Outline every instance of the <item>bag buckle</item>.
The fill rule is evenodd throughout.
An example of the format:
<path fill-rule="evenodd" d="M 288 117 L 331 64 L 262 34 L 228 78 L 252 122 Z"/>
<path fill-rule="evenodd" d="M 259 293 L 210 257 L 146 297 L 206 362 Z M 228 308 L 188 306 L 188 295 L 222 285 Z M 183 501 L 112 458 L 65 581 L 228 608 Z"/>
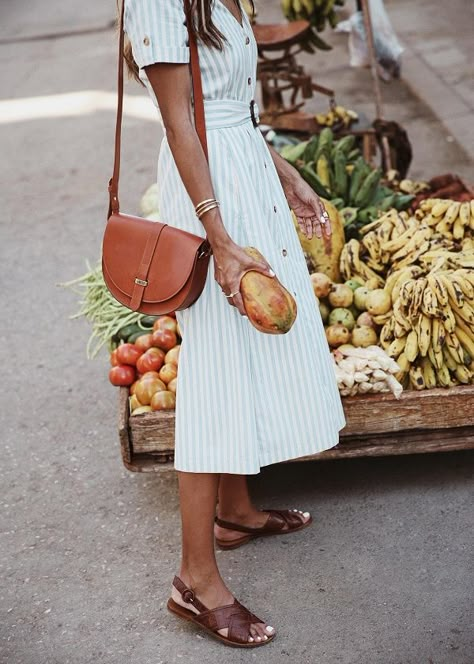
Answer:
<path fill-rule="evenodd" d="M 147 280 L 143 280 L 138 278 L 135 279 L 135 284 L 145 287 L 148 285 L 148 281 Z"/>
<path fill-rule="evenodd" d="M 255 100 L 253 98 L 250 102 L 250 113 L 252 122 L 254 127 L 257 127 L 260 123 L 258 110 L 258 106 Z"/>

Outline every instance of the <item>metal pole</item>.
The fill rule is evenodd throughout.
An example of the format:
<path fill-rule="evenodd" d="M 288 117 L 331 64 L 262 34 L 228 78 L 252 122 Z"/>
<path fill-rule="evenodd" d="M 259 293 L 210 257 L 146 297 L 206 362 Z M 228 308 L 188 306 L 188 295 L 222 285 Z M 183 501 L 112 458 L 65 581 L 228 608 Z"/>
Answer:
<path fill-rule="evenodd" d="M 375 51 L 373 31 L 370 11 L 369 0 L 360 0 L 361 4 L 365 28 L 369 57 L 375 99 L 376 115 L 376 119 L 383 119 L 382 98 L 379 78 L 377 68 L 377 63 Z M 391 160 L 389 144 L 386 136 L 382 135 L 381 139 L 383 156 L 386 169 L 391 169 Z"/>

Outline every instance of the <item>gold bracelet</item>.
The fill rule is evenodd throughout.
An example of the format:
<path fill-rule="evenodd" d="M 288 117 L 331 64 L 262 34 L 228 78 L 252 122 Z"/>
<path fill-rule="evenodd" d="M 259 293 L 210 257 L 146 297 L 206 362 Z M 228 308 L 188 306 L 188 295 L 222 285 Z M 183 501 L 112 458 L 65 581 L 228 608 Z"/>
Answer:
<path fill-rule="evenodd" d="M 217 200 L 213 202 L 208 204 L 208 205 L 201 209 L 197 215 L 200 220 L 202 218 L 204 214 L 213 209 L 219 207 L 219 203 Z"/>
<path fill-rule="evenodd" d="M 204 207 L 211 203 L 217 202 L 215 198 L 209 198 L 211 199 L 206 199 L 202 201 L 195 206 L 195 212 L 198 217 L 200 215 L 199 214 Z"/>

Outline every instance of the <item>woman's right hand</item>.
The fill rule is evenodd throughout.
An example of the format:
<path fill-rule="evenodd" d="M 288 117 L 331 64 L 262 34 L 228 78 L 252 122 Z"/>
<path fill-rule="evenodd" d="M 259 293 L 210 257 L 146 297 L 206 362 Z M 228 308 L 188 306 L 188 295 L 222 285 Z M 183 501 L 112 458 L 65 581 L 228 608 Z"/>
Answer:
<path fill-rule="evenodd" d="M 213 246 L 215 278 L 225 295 L 236 294 L 231 298 L 227 298 L 230 305 L 235 306 L 242 316 L 247 316 L 240 291 L 240 286 L 241 280 L 245 273 L 252 270 L 258 271 L 270 277 L 276 276 L 266 261 L 258 261 L 250 257 L 239 245 L 235 244 L 231 239 L 220 246 Z"/>

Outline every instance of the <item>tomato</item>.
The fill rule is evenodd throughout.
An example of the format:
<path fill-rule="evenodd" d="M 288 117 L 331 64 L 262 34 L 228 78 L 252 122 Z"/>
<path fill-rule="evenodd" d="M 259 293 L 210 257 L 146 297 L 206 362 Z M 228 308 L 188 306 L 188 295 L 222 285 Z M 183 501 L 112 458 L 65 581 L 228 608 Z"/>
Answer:
<path fill-rule="evenodd" d="M 145 381 L 151 379 L 159 379 L 159 373 L 156 371 L 148 371 L 140 376 L 140 381 Z"/>
<path fill-rule="evenodd" d="M 176 400 L 175 396 L 172 392 L 168 391 L 161 391 L 155 393 L 152 398 L 151 402 L 151 406 L 152 410 L 170 410 L 174 409 L 176 404 Z"/>
<path fill-rule="evenodd" d="M 132 411 L 139 407 L 143 406 L 142 405 L 139 401 L 136 395 L 132 395 L 130 399 L 130 407 Z"/>
<path fill-rule="evenodd" d="M 144 334 L 138 337 L 135 341 L 135 346 L 144 352 L 153 346 L 152 334 L 150 333 L 144 333 Z"/>
<path fill-rule="evenodd" d="M 117 349 L 116 349 L 110 353 L 110 363 L 112 367 L 116 366 L 120 363 L 117 358 Z"/>
<path fill-rule="evenodd" d="M 165 391 L 166 387 L 164 383 L 159 379 L 149 379 L 144 381 L 139 380 L 135 390 L 135 394 L 141 404 L 145 405 L 149 405 L 154 394 L 159 391 Z"/>
<path fill-rule="evenodd" d="M 176 332 L 178 336 L 178 337 L 182 337 L 181 330 L 178 322 L 177 324 L 177 328 Z"/>
<path fill-rule="evenodd" d="M 175 332 L 171 330 L 167 329 L 157 329 L 153 334 L 153 345 L 165 351 L 169 351 L 175 346 L 177 345 L 177 337 Z"/>
<path fill-rule="evenodd" d="M 176 333 L 177 323 L 175 319 L 169 316 L 162 316 L 155 322 L 156 326 L 155 330 L 162 330 L 166 329 Z"/>
<path fill-rule="evenodd" d="M 164 363 L 165 353 L 161 349 L 155 348 L 149 348 L 137 361 L 137 368 L 140 373 L 144 374 L 150 371 L 159 371 Z"/>
<path fill-rule="evenodd" d="M 173 378 L 167 385 L 167 390 L 175 394 L 176 396 L 177 388 L 177 378 Z"/>
<path fill-rule="evenodd" d="M 129 391 L 130 396 L 132 396 L 135 392 L 135 388 L 138 381 L 136 379 L 131 385 Z"/>
<path fill-rule="evenodd" d="M 173 363 L 177 365 L 178 365 L 178 361 L 180 352 L 180 345 L 175 346 L 175 347 L 168 351 L 165 357 L 165 364 Z"/>
<path fill-rule="evenodd" d="M 109 379 L 111 383 L 115 386 L 130 386 L 135 380 L 136 375 L 135 368 L 131 366 L 127 365 L 118 365 L 111 368 L 109 372 Z"/>
<path fill-rule="evenodd" d="M 169 364 L 164 364 L 159 373 L 159 378 L 167 385 L 172 379 L 176 378 L 177 374 L 177 365 L 173 363 L 167 363 Z"/>
<path fill-rule="evenodd" d="M 138 348 L 133 344 L 126 343 L 120 345 L 117 349 L 117 358 L 121 364 L 128 364 L 126 365 L 136 366 L 138 358 L 143 354 L 143 351 Z"/>

